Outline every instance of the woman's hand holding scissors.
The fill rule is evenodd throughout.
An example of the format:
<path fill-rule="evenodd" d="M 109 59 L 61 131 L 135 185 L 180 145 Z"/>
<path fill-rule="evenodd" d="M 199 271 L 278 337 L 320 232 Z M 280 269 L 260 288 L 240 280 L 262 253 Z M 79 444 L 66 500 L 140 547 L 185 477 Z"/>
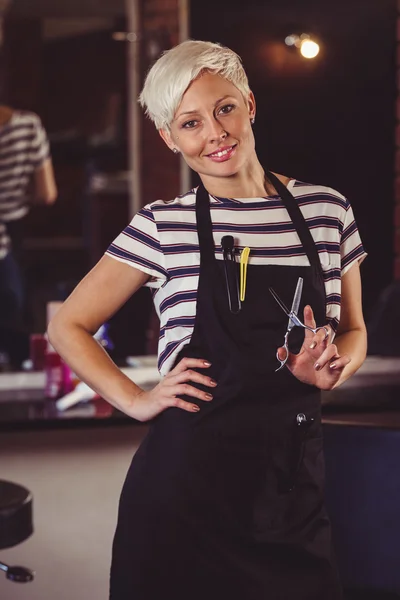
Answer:
<path fill-rule="evenodd" d="M 290 311 L 275 291 L 270 287 L 270 292 L 283 311 L 290 318 L 284 338 L 284 345 L 278 349 L 276 356 L 280 363 L 277 372 L 286 365 L 296 378 L 303 382 L 317 387 L 323 390 L 329 390 L 333 388 L 339 379 L 344 368 L 351 360 L 347 355 L 340 356 L 336 345 L 331 343 L 332 331 L 329 325 L 317 327 L 311 307 L 307 305 L 304 309 L 304 323 L 299 319 L 298 314 L 303 288 L 303 279 L 299 276 Z M 288 343 L 290 334 L 295 327 L 301 327 L 305 329 L 305 339 L 298 355 L 290 352 Z"/>
<path fill-rule="evenodd" d="M 319 328 L 315 334 L 309 329 L 315 329 L 316 325 L 313 312 L 311 306 L 304 306 L 304 325 L 311 328 L 305 330 L 305 339 L 298 355 L 288 352 L 286 365 L 295 377 L 303 382 L 317 387 L 322 390 L 329 390 L 333 388 L 338 381 L 344 368 L 352 359 L 347 355 L 339 355 L 337 346 L 330 341 L 332 338 L 332 331 L 329 325 L 325 326 L 328 331 L 327 336 L 323 328 Z M 279 360 L 284 361 L 286 354 L 285 347 L 278 348 L 277 356 Z"/>

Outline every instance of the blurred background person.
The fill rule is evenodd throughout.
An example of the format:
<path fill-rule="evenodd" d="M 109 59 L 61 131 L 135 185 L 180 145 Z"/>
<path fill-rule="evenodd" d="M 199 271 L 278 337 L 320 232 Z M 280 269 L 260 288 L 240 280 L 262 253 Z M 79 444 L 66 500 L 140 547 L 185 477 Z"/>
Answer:
<path fill-rule="evenodd" d="M 24 284 L 20 259 L 23 240 L 23 223 L 32 203 L 53 204 L 57 197 L 57 190 L 46 132 L 38 115 L 32 112 L 21 111 L 0 104 L 0 351 L 3 363 L 18 369 L 22 361 L 28 354 L 28 337 L 24 330 Z"/>

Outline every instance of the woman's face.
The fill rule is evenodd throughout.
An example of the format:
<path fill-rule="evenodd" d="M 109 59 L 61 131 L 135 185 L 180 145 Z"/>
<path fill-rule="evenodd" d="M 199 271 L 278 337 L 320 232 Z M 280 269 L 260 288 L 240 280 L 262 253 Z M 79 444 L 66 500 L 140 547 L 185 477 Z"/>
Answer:
<path fill-rule="evenodd" d="M 170 132 L 161 130 L 160 134 L 171 149 L 176 148 L 181 152 L 188 165 L 202 176 L 210 177 L 227 177 L 238 173 L 254 156 L 254 138 L 250 120 L 255 114 L 255 100 L 251 92 L 247 103 L 241 93 L 232 83 L 218 75 L 206 72 L 191 83 L 184 95 L 171 125 Z"/>

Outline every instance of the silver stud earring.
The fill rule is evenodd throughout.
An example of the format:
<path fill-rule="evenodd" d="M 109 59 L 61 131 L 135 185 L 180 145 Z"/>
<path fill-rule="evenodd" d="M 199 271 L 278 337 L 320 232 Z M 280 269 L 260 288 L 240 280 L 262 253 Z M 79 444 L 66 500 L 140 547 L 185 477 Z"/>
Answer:
<path fill-rule="evenodd" d="M 174 154 L 178 154 L 179 152 L 180 151 L 176 148 L 173 148 L 173 152 Z"/>
<path fill-rule="evenodd" d="M 252 125 L 254 125 L 255 121 L 255 118 L 254 117 L 250 119 Z"/>

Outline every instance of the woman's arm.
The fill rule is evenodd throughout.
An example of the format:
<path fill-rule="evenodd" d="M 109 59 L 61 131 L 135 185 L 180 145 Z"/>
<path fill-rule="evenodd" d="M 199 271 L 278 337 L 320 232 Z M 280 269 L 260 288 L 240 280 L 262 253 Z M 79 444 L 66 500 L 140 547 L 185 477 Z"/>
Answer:
<path fill-rule="evenodd" d="M 39 168 L 34 171 L 33 180 L 34 194 L 34 198 L 37 203 L 49 205 L 53 204 L 57 198 L 58 193 L 53 170 L 52 160 L 48 157 Z"/>
<path fill-rule="evenodd" d="M 339 378 L 333 387 L 338 387 L 360 368 L 365 359 L 367 350 L 367 334 L 362 309 L 362 300 L 361 281 L 359 264 L 357 261 L 345 274 L 342 278 L 341 303 L 341 314 L 340 321 L 335 341 L 339 355 L 346 355 L 352 360 L 343 369 Z"/>
<path fill-rule="evenodd" d="M 204 401 L 211 400 L 206 393 L 188 384 L 190 380 L 209 386 L 214 386 L 209 377 L 192 370 L 195 368 L 206 369 L 211 365 L 200 359 L 183 359 L 151 392 L 145 392 L 121 372 L 102 347 L 92 336 L 149 278 L 148 274 L 105 255 L 86 277 L 81 282 L 62 306 L 49 324 L 48 333 L 51 344 L 79 377 L 100 395 L 114 406 L 133 418 L 144 421 L 152 418 L 168 407 L 174 406 L 189 411 L 200 410 L 196 404 L 179 399 L 179 395 L 187 394 Z"/>
<path fill-rule="evenodd" d="M 62 306 L 49 324 L 48 333 L 50 342 L 75 373 L 99 394 L 115 406 L 122 410 L 129 409 L 132 397 L 142 390 L 120 371 L 99 343 L 93 338 L 93 334 L 149 279 L 149 275 L 105 255 L 80 283 Z"/>

